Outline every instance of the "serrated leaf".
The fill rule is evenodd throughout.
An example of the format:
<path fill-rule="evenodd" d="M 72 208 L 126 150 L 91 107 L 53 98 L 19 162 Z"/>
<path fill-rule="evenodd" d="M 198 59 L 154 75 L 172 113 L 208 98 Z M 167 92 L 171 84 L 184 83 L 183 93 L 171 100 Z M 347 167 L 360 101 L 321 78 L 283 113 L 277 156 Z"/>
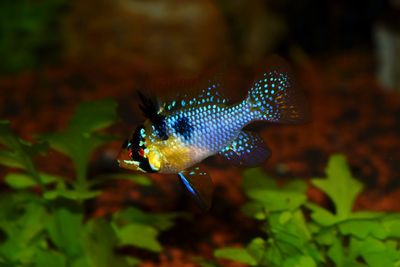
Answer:
<path fill-rule="evenodd" d="M 330 157 L 326 171 L 327 178 L 323 179 L 313 179 L 312 181 L 313 185 L 320 189 L 329 196 L 332 200 L 335 206 L 336 212 L 337 217 L 341 220 L 348 219 L 352 211 L 353 204 L 357 196 L 361 191 L 363 187 L 361 183 L 352 177 L 351 173 L 344 156 L 340 155 L 334 155 Z"/>
<path fill-rule="evenodd" d="M 288 210 L 294 210 L 296 209 L 306 202 L 306 196 L 303 194 L 295 192 L 290 192 L 275 190 L 258 189 L 254 189 L 247 192 L 248 196 L 252 199 L 258 202 L 263 205 L 265 210 L 271 212 L 281 211 Z"/>
<path fill-rule="evenodd" d="M 224 248 L 222 249 L 218 249 L 214 252 L 214 256 L 218 258 L 221 258 L 235 261 L 253 266 L 256 266 L 258 262 L 257 262 L 255 258 L 253 258 L 246 249 L 240 248 Z"/>
<path fill-rule="evenodd" d="M 369 237 L 364 240 L 352 239 L 350 246 L 350 254 L 354 257 L 361 256 L 369 266 L 373 267 L 390 266 L 395 266 L 400 259 L 400 254 L 396 247 L 396 242 L 385 242 L 378 240 L 374 238 Z"/>
<path fill-rule="evenodd" d="M 158 231 L 152 227 L 147 225 L 139 224 L 135 224 L 134 223 L 121 227 L 114 227 L 117 234 L 120 245 L 131 245 L 140 248 L 155 252 L 161 252 L 162 248 L 157 239 Z"/>
<path fill-rule="evenodd" d="M 387 234 L 380 221 L 372 220 L 345 220 L 347 221 L 340 222 L 338 226 L 339 229 L 343 236 L 344 235 L 352 235 L 356 237 L 361 239 L 365 239 L 366 237 L 371 236 L 375 237 L 379 239 L 385 239 L 387 235 Z"/>

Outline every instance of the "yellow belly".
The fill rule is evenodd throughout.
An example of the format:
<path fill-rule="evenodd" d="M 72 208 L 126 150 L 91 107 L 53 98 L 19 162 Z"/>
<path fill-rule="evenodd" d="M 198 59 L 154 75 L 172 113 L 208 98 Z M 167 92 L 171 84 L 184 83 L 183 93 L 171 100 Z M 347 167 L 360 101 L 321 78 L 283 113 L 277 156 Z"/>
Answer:
<path fill-rule="evenodd" d="M 212 152 L 192 145 L 188 145 L 171 136 L 167 140 L 163 141 L 159 140 L 152 142 L 147 141 L 149 151 L 148 156 L 150 164 L 159 168 L 159 173 L 177 173 L 196 164 L 200 162 L 204 159 L 212 154 Z"/>

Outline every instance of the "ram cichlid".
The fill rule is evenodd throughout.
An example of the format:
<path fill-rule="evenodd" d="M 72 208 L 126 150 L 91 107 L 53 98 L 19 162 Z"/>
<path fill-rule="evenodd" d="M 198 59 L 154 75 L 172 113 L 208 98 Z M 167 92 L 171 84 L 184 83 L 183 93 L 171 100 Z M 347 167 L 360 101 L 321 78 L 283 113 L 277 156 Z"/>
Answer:
<path fill-rule="evenodd" d="M 142 103 L 140 107 L 147 119 L 143 124 L 137 127 L 130 139 L 126 140 L 118 157 L 119 165 L 124 168 L 146 172 L 169 173 L 177 174 L 182 183 L 201 205 L 206 208 L 210 207 L 211 199 L 212 185 L 210 176 L 196 165 L 209 156 L 219 153 L 234 165 L 245 166 L 256 166 L 269 158 L 270 152 L 262 139 L 255 133 L 241 130 L 247 125 L 255 121 L 261 121 L 277 123 L 290 123 L 299 122 L 304 119 L 304 113 L 300 107 L 297 96 L 286 73 L 278 71 L 269 71 L 261 74 L 259 78 L 255 80 L 245 99 L 239 103 L 231 104 L 224 98 L 220 97 L 218 84 L 212 84 L 197 97 L 189 99 L 182 99 L 161 105 L 140 94 Z"/>

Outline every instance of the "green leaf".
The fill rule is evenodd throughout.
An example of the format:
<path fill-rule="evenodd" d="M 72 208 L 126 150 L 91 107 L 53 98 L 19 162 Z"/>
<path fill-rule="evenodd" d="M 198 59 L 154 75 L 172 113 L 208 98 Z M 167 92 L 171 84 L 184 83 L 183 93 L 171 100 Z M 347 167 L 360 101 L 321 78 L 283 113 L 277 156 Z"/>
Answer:
<path fill-rule="evenodd" d="M 157 239 L 158 231 L 152 227 L 146 225 L 140 224 L 136 224 L 132 223 L 132 224 L 127 225 L 120 228 L 118 226 L 114 227 L 118 237 L 120 245 L 131 245 L 136 247 L 141 248 L 155 252 L 161 252 L 162 248 Z"/>
<path fill-rule="evenodd" d="M 52 148 L 70 157 L 75 167 L 77 175 L 77 182 L 75 187 L 79 190 L 83 190 L 87 189 L 86 178 L 87 164 L 91 155 L 96 148 L 113 139 L 112 137 L 104 135 L 100 135 L 95 131 L 108 126 L 117 120 L 116 109 L 117 103 L 112 100 L 101 100 L 91 102 L 84 103 L 79 106 L 68 127 L 62 132 L 43 135 L 41 139 L 48 141 Z"/>
<path fill-rule="evenodd" d="M 36 155 L 47 151 L 47 145 L 43 143 L 31 144 L 27 142 L 20 139 L 12 133 L 9 122 L 4 121 L 0 121 L 0 144 L 3 144 L 7 149 L 0 150 L 0 164 L 7 166 L 12 167 L 20 168 L 26 170 L 39 184 L 39 177 L 37 172 L 32 161 L 32 157 L 36 156 Z"/>
<path fill-rule="evenodd" d="M 36 251 L 43 237 L 44 227 L 43 222 L 47 220 L 47 213 L 43 206 L 38 203 L 37 199 L 27 194 L 9 195 L 4 195 L 1 197 L 0 206 L 2 211 L 0 214 L 0 228 L 4 235 L 4 239 L 2 243 L 0 243 L 0 259 L 6 259 L 7 261 L 25 263 L 32 262 Z"/>
<path fill-rule="evenodd" d="M 222 249 L 218 249 L 214 252 L 214 256 L 218 258 L 221 258 L 235 261 L 253 266 L 257 266 L 257 261 L 249 253 L 246 249 L 240 248 L 224 248 Z"/>
<path fill-rule="evenodd" d="M 125 257 L 126 262 L 128 263 L 129 267 L 133 267 L 138 266 L 141 262 L 141 260 L 135 257 L 129 255 Z M 114 264 L 113 266 L 115 266 Z"/>
<path fill-rule="evenodd" d="M 298 208 L 306 202 L 306 196 L 303 194 L 295 192 L 290 192 L 275 190 L 258 189 L 254 189 L 247 192 L 248 196 L 252 199 L 255 200 L 263 205 L 265 210 L 269 212 L 281 211 L 288 210 L 294 210 Z"/>
<path fill-rule="evenodd" d="M 330 228 L 325 228 L 319 229 L 318 233 L 314 237 L 317 243 L 323 245 L 333 245 L 337 237 L 338 233 L 337 229 L 332 227 L 328 227 Z"/>
<path fill-rule="evenodd" d="M 265 240 L 259 237 L 258 237 L 256 238 L 255 238 L 248 244 L 246 250 L 247 248 L 248 253 L 257 261 L 255 262 L 260 262 L 264 255 L 267 246 Z"/>
<path fill-rule="evenodd" d="M 38 267 L 44 267 L 42 266 L 51 267 L 65 267 L 67 266 L 67 262 L 66 258 L 63 254 L 49 250 L 38 250 L 36 253 L 35 266 Z"/>
<path fill-rule="evenodd" d="M 87 166 L 90 156 L 95 149 L 109 141 L 110 139 L 106 137 L 94 134 L 85 134 L 79 131 L 74 131 L 68 128 L 65 132 L 50 134 L 41 136 L 43 139 L 49 142 L 50 146 L 54 149 L 62 153 L 71 158 L 71 159 L 74 164 L 78 179 L 82 180 L 86 179 Z"/>
<path fill-rule="evenodd" d="M 354 239 L 351 240 L 350 249 L 351 249 L 350 254 L 354 257 L 361 256 L 369 266 L 373 267 L 390 266 L 396 266 L 396 264 L 400 259 L 400 252 L 396 248 L 397 245 L 396 242 L 385 242 L 369 237 L 364 240 L 360 240 Z"/>
<path fill-rule="evenodd" d="M 313 258 L 303 255 L 295 255 L 285 260 L 283 267 L 316 267 L 317 265 Z"/>
<path fill-rule="evenodd" d="M 345 260 L 344 249 L 340 239 L 336 238 L 335 238 L 332 245 L 329 249 L 327 254 L 330 259 L 335 263 L 335 266 L 340 267 L 341 267 L 345 266 Z"/>
<path fill-rule="evenodd" d="M 336 216 L 329 211 L 313 203 L 306 203 L 305 206 L 312 211 L 311 216 L 314 222 L 315 222 L 322 226 L 330 226 L 337 223 L 339 220 Z"/>
<path fill-rule="evenodd" d="M 94 220 L 90 220 L 84 227 L 83 240 L 87 261 L 90 266 L 97 267 L 107 267 L 111 266 L 126 267 L 130 266 L 126 258 L 122 255 L 115 253 L 115 249 L 118 241 L 115 231 L 109 223 L 103 219 L 98 219 Z M 130 262 L 133 263 L 134 258 L 130 258 Z"/>
<path fill-rule="evenodd" d="M 84 200 L 91 199 L 95 198 L 101 194 L 101 191 L 85 191 L 69 190 L 65 190 L 62 189 L 58 190 L 46 191 L 43 196 L 45 199 L 50 200 L 54 200 L 58 198 L 64 198 L 72 200 Z"/>
<path fill-rule="evenodd" d="M 242 186 L 246 192 L 249 191 L 256 189 L 269 189 L 269 190 L 278 188 L 277 187 L 277 185 L 275 181 L 271 178 L 266 175 L 266 173 L 259 168 L 250 168 L 246 170 L 245 170 L 243 174 Z"/>
<path fill-rule="evenodd" d="M 255 201 L 251 201 L 243 205 L 241 208 L 242 213 L 251 218 L 254 218 L 258 220 L 264 220 L 267 218 L 267 214 L 264 209 L 264 205 L 263 205 L 260 203 Z"/>
<path fill-rule="evenodd" d="M 167 230 L 171 228 L 174 224 L 174 220 L 178 217 L 184 216 L 184 214 L 178 213 L 151 213 L 145 212 L 133 207 L 130 207 L 117 212 L 114 215 L 114 220 L 119 224 L 129 224 L 131 223 L 147 225 L 151 226 L 161 231 Z"/>
<path fill-rule="evenodd" d="M 76 257 L 82 254 L 83 249 L 82 238 L 82 231 L 83 215 L 80 213 L 76 213 L 71 211 L 64 208 L 58 208 L 54 212 L 47 222 L 46 227 L 51 240 L 55 246 L 67 255 L 67 257 Z"/>
<path fill-rule="evenodd" d="M 15 189 L 24 189 L 29 188 L 35 186 L 39 185 L 38 184 L 32 176 L 22 173 L 18 173 L 14 172 L 12 173 L 8 173 L 4 178 L 5 183 L 11 187 Z M 39 173 L 40 181 L 41 179 L 42 184 L 50 184 L 58 181 L 62 181 L 62 178 L 60 177 L 44 173 Z"/>
<path fill-rule="evenodd" d="M 10 151 L 2 150 L 0 150 L 0 164 L 4 166 L 14 168 L 25 169 L 24 165 L 23 164 L 16 154 Z"/>
<path fill-rule="evenodd" d="M 111 179 L 120 179 L 129 180 L 139 185 L 144 186 L 151 186 L 152 182 L 148 177 L 144 175 L 134 174 L 128 174 L 119 173 L 115 174 L 108 174 L 104 175 L 96 176 L 95 180 L 92 181 L 92 186 L 95 185 L 108 181 Z"/>
<path fill-rule="evenodd" d="M 379 239 L 383 239 L 386 238 L 387 234 L 380 221 L 372 220 L 348 220 L 342 222 L 338 225 L 339 229 L 343 236 L 344 235 L 352 235 L 358 238 L 363 239 L 364 239 L 369 236 L 373 236 Z"/>
<path fill-rule="evenodd" d="M 388 214 L 381 219 L 382 225 L 383 229 L 384 228 L 388 238 L 400 238 L 400 214 L 396 213 L 397 214 Z"/>
<path fill-rule="evenodd" d="M 311 234 L 308 228 L 304 217 L 301 211 L 297 210 L 298 211 L 293 212 L 291 218 L 284 224 L 282 224 L 281 217 L 282 213 L 272 214 L 269 217 L 269 225 L 270 231 L 273 235 L 275 242 L 280 242 L 280 246 L 282 250 L 287 251 L 290 255 L 290 253 L 294 253 L 299 250 L 303 250 L 311 238 Z"/>
<path fill-rule="evenodd" d="M 327 179 L 313 179 L 312 182 L 316 187 L 320 189 L 328 195 L 332 200 L 335 206 L 336 210 L 336 214 L 340 221 L 349 218 L 352 211 L 353 204 L 355 199 L 362 189 L 362 184 L 358 181 L 352 177 L 344 156 L 340 155 L 334 155 L 330 157 L 326 171 Z"/>
<path fill-rule="evenodd" d="M 84 103 L 80 104 L 71 120 L 70 124 L 70 128 L 75 131 L 79 131 L 82 133 L 91 133 L 98 130 L 109 126 L 117 120 L 117 116 L 116 112 L 117 104 L 114 100 L 108 99 L 106 100 L 101 100 L 89 102 Z"/>
<path fill-rule="evenodd" d="M 307 184 L 304 182 L 306 181 L 295 179 L 297 180 L 292 180 L 285 184 L 283 188 L 284 191 L 292 192 L 296 192 L 305 194 L 307 190 Z"/>

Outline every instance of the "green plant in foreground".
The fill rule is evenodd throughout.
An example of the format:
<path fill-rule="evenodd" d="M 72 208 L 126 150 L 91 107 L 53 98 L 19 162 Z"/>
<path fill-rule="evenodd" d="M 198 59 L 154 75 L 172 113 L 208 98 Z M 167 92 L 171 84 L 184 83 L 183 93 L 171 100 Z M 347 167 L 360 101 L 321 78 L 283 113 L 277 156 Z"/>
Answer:
<path fill-rule="evenodd" d="M 340 155 L 334 155 L 330 158 L 326 171 L 326 178 L 318 179 L 312 179 L 312 184 L 326 194 L 332 201 L 335 208 L 333 212 L 308 201 L 306 195 L 306 184 L 299 180 L 293 181 L 282 187 L 278 187 L 275 181 L 271 179 L 258 169 L 250 169 L 244 173 L 243 185 L 246 194 L 251 200 L 243 208 L 244 213 L 258 220 L 265 222 L 263 228 L 267 237 L 256 237 L 244 248 L 223 248 L 215 251 L 215 257 L 237 261 L 253 266 L 277 266 L 292 267 L 335 266 L 345 267 L 368 266 L 379 267 L 400 266 L 400 251 L 399 247 L 400 233 L 400 214 L 362 211 L 353 213 L 352 208 L 356 198 L 363 188 L 362 184 L 352 177 L 344 156 Z"/>
<path fill-rule="evenodd" d="M 19 267 L 103 267 L 116 266 L 120 267 L 137 265 L 141 260 L 131 256 L 117 253 L 114 250 L 120 246 L 130 245 L 155 252 L 161 251 L 161 246 L 157 240 L 158 233 L 171 227 L 176 214 L 153 214 L 144 212 L 134 207 L 124 209 L 114 214 L 110 219 L 100 218 L 85 218 L 85 200 L 94 198 L 102 192 L 92 188 L 99 180 L 87 181 L 87 163 L 95 149 L 113 138 L 98 131 L 112 124 L 116 119 L 116 102 L 104 100 L 83 104 L 79 106 L 68 127 L 63 132 L 43 135 L 40 142 L 33 144 L 19 138 L 12 133 L 9 123 L 4 121 L 0 122 L 0 164 L 10 168 L 3 181 L 13 190 L 8 190 L 0 195 L 0 230 L 2 234 L 0 238 L 0 266 Z M 67 156 L 73 162 L 76 172 L 76 179 L 68 179 L 39 171 L 32 160 L 39 154 L 45 155 L 49 146 Z M 120 175 L 108 176 L 119 179 L 129 179 L 144 187 L 152 184 L 144 175 Z"/>

